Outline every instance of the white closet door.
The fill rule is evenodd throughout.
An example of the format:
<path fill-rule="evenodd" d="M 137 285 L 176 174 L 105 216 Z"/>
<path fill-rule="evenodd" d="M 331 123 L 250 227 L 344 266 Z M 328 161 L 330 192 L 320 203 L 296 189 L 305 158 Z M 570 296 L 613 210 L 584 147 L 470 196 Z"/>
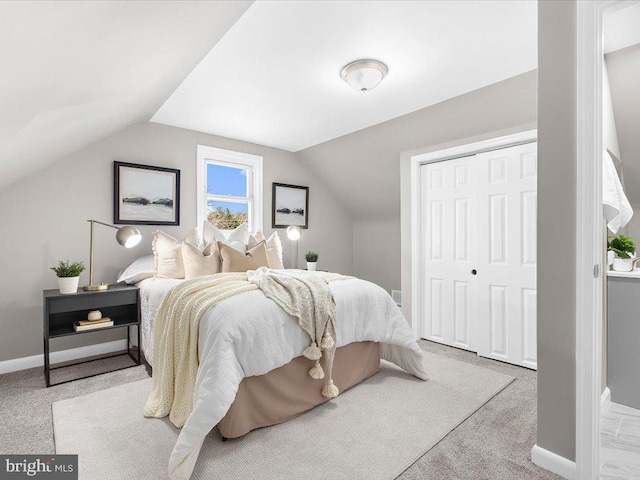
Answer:
<path fill-rule="evenodd" d="M 476 293 L 476 283 L 471 271 L 475 263 L 476 227 L 476 169 L 474 156 L 424 165 L 421 168 L 421 205 L 422 217 L 421 221 L 422 269 L 422 288 L 423 338 L 474 351 L 476 334 L 473 327 L 477 324 Z"/>
<path fill-rule="evenodd" d="M 476 155 L 478 214 L 478 254 L 476 263 L 478 300 L 478 354 L 484 356 L 535 369 L 537 364 L 536 351 L 536 271 L 537 145 L 533 143 Z"/>

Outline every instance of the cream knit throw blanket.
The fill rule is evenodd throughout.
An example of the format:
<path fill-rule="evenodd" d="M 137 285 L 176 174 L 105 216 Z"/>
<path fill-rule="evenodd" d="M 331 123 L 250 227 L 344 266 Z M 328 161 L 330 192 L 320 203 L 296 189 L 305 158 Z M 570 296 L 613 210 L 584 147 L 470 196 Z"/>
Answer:
<path fill-rule="evenodd" d="M 169 415 L 172 423 L 177 427 L 182 427 L 193 409 L 193 396 L 198 368 L 198 336 L 200 320 L 207 310 L 222 300 L 241 293 L 255 290 L 259 287 L 247 281 L 247 273 L 223 273 L 186 280 L 170 290 L 159 308 L 154 329 L 153 376 L 153 387 L 144 409 L 144 416 L 160 418 Z"/>
<path fill-rule="evenodd" d="M 198 337 L 200 320 L 207 310 L 222 300 L 241 293 L 259 289 L 259 285 L 248 280 L 248 273 L 255 277 L 257 273 L 261 278 L 260 287 L 268 290 L 267 297 L 274 299 L 284 310 L 299 319 L 300 325 L 312 337 L 312 345 L 303 352 L 309 358 L 316 361 L 316 365 L 308 373 L 314 378 L 324 378 L 324 373 L 319 364 L 321 353 L 317 345 L 324 346 L 326 352 L 327 368 L 330 374 L 335 350 L 335 301 L 326 283 L 336 280 L 350 278 L 341 275 L 323 272 L 313 273 L 298 271 L 292 273 L 262 269 L 252 272 L 242 273 L 223 273 L 186 280 L 170 290 L 159 308 L 154 328 L 153 377 L 153 387 L 144 409 L 144 416 L 160 418 L 169 415 L 172 423 L 177 427 L 183 427 L 193 408 L 193 397 L 199 363 L 198 354 Z M 322 394 L 331 398 L 340 393 L 331 380 L 323 388 Z M 279 277 L 281 286 L 273 286 Z M 293 289 L 287 294 L 283 293 L 289 288 Z M 270 279 L 263 278 L 267 273 Z"/>
<path fill-rule="evenodd" d="M 265 295 L 274 301 L 290 315 L 296 318 L 300 326 L 310 337 L 312 344 L 302 353 L 305 357 L 315 362 L 314 366 L 308 372 L 313 379 L 321 379 L 325 377 L 325 373 L 320 364 L 320 360 L 324 351 L 328 380 L 322 389 L 322 395 L 331 398 L 338 395 L 339 391 L 332 381 L 332 368 L 336 345 L 336 307 L 333 295 L 327 284 L 330 281 L 349 278 L 342 275 L 322 272 L 309 272 L 301 270 L 272 270 L 262 267 L 255 271 L 248 271 L 249 280 L 258 285 Z"/>

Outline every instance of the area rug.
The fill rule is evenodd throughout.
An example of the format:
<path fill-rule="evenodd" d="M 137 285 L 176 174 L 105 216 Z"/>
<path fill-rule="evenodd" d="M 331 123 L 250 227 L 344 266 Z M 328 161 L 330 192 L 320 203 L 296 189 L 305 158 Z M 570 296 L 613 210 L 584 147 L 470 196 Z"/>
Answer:
<path fill-rule="evenodd" d="M 434 354 L 425 353 L 430 379 L 424 383 L 383 360 L 379 373 L 328 402 L 286 423 L 253 431 L 243 437 L 222 442 L 216 429 L 206 438 L 192 477 L 197 480 L 214 479 L 294 480 L 347 479 L 387 480 L 394 479 L 458 425 L 513 381 L 513 377 Z M 126 478 L 141 480 L 167 479 L 168 459 L 179 432 L 167 419 L 147 419 L 142 416 L 142 409 L 151 388 L 151 378 L 55 403 L 53 414 L 56 453 L 61 454 L 79 454 L 80 480 L 120 480 Z"/>

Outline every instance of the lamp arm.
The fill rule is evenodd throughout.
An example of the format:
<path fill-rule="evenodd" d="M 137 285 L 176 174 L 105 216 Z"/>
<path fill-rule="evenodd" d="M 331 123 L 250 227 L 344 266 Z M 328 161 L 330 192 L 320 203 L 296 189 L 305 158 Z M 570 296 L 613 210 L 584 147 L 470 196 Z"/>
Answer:
<path fill-rule="evenodd" d="M 90 218 L 87 222 L 100 224 L 101 225 L 113 228 L 117 230 L 119 229 L 119 227 L 109 224 L 99 221 L 91 219 Z"/>

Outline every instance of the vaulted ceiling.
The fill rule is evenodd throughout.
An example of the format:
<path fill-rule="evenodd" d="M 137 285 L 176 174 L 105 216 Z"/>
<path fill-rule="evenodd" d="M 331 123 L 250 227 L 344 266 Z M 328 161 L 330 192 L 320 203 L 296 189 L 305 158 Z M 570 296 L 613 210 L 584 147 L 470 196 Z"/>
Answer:
<path fill-rule="evenodd" d="M 189 75 L 153 117 L 152 121 L 275 147 L 295 152 L 535 69 L 537 65 L 537 1 L 448 1 L 281 1 L 256 2 Z M 364 94 L 352 90 L 339 76 L 343 65 L 360 58 L 375 58 L 388 64 L 389 74 L 378 88 Z"/>
<path fill-rule="evenodd" d="M 0 2 L 0 60 L 2 67 L 0 78 L 0 188 L 131 124 L 148 120 L 193 68 L 214 46 L 252 3 L 247 1 L 210 2 L 192 1 L 125 1 L 89 2 L 62 1 L 40 2 Z"/>

